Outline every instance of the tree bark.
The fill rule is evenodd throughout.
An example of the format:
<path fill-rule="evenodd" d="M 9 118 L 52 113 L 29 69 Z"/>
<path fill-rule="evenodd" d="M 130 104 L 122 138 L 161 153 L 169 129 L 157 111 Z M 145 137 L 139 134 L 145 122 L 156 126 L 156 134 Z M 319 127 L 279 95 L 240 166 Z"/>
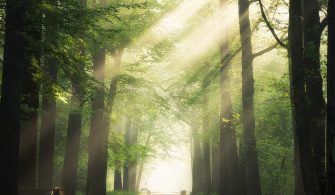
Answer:
<path fill-rule="evenodd" d="M 327 125 L 328 143 L 327 147 L 328 157 L 328 190 L 327 194 L 330 195 L 335 193 L 335 54 L 335 0 L 328 0 L 328 56 L 327 61 L 328 59 L 327 70 Z"/>
<path fill-rule="evenodd" d="M 235 134 L 235 130 L 233 126 L 233 114 L 231 97 L 229 89 L 229 70 L 228 65 L 224 59 L 229 58 L 228 49 L 228 43 L 223 43 L 221 47 L 221 59 L 220 82 L 221 99 L 220 114 L 220 185 L 221 183 L 220 195 L 235 195 L 241 194 L 240 188 L 241 190 L 239 171 L 239 164 Z"/>
<path fill-rule="evenodd" d="M 39 144 L 38 173 L 38 188 L 51 188 L 53 185 L 53 178 L 54 156 L 55 131 L 56 109 L 56 101 L 55 94 L 53 88 L 53 84 L 56 83 L 57 77 L 57 70 L 56 65 L 53 60 L 53 62 L 49 61 L 50 63 L 47 68 L 47 73 L 51 76 L 50 80 L 43 83 L 42 94 L 42 103 L 41 107 L 42 111 L 41 115 L 40 138 Z"/>
<path fill-rule="evenodd" d="M 53 88 L 57 81 L 57 61 L 49 56 L 46 56 L 44 67 L 44 79 L 42 85 L 42 91 L 41 117 L 40 132 L 38 166 L 38 188 L 49 188 L 53 187 L 53 178 L 54 156 L 55 132 L 56 110 L 56 100 L 55 93 Z M 55 35 L 54 29 L 55 25 L 54 20 L 48 13 L 45 17 L 45 41 L 50 42 L 54 39 Z M 56 2 L 53 0 L 49 0 L 48 2 L 51 6 L 55 6 Z"/>
<path fill-rule="evenodd" d="M 294 135 L 294 169 L 295 181 L 294 194 L 297 195 L 304 195 L 305 193 L 303 182 L 300 159 L 299 160 L 300 154 L 299 149 L 298 138 L 295 132 Z M 293 119 L 294 121 L 294 118 Z M 294 128 L 295 130 L 295 127 Z"/>
<path fill-rule="evenodd" d="M 294 133 L 297 138 L 295 145 L 298 145 L 300 156 L 299 156 L 304 187 L 305 191 L 308 195 L 313 194 L 318 194 L 319 186 L 313 158 L 312 153 L 312 146 L 310 134 L 308 126 L 308 122 L 306 122 L 306 115 L 307 111 L 306 107 L 307 103 L 305 88 L 305 73 L 303 55 L 303 43 L 302 20 L 302 0 L 290 0 L 289 17 L 289 51 L 288 49 L 289 57 L 290 88 L 293 120 Z"/>
<path fill-rule="evenodd" d="M 113 109 L 114 100 L 116 96 L 117 92 L 117 81 L 118 81 L 117 77 L 120 71 L 122 61 L 123 49 L 122 49 L 115 51 L 115 52 L 113 56 L 114 62 L 114 68 L 115 72 L 112 73 L 112 77 L 109 89 L 109 92 L 106 106 L 105 107 L 105 121 L 107 134 L 109 134 L 109 130 L 111 121 L 111 117 Z M 121 163 L 119 162 L 115 162 L 114 181 L 114 189 L 115 191 L 119 191 L 123 189 L 122 184 Z"/>
<path fill-rule="evenodd" d="M 129 160 L 124 163 L 123 174 L 123 189 L 124 191 L 128 191 L 130 190 L 129 177 L 129 167 L 130 163 Z M 130 118 L 126 117 L 125 132 L 125 133 L 124 137 L 127 148 L 129 147 L 131 140 L 131 126 L 132 126 Z"/>
<path fill-rule="evenodd" d="M 208 137 L 209 129 L 209 125 L 210 121 L 209 120 L 208 99 L 207 94 L 204 94 L 203 101 L 203 115 L 202 134 L 203 132 L 205 138 L 202 143 L 203 148 L 202 153 L 202 167 L 203 173 L 202 177 L 203 181 L 203 192 L 207 194 L 209 194 L 211 189 L 211 178 L 210 159 L 210 140 L 206 138 Z M 209 79 L 205 78 L 203 82 L 203 88 L 205 89 L 210 83 Z"/>
<path fill-rule="evenodd" d="M 136 172 L 137 159 L 134 158 L 133 154 L 127 154 L 129 155 L 127 161 L 124 166 L 124 180 L 123 185 L 124 183 L 124 190 L 130 192 L 135 192 L 136 185 L 136 181 L 137 175 L 136 177 L 137 170 Z M 127 148 L 129 148 L 136 144 L 137 144 L 138 134 L 138 132 L 135 126 L 131 124 L 131 118 L 127 118 L 125 133 L 125 140 Z"/>
<path fill-rule="evenodd" d="M 202 153 L 199 135 L 199 130 L 195 127 L 193 127 L 193 150 L 193 154 L 192 177 L 192 195 L 196 195 L 202 192 L 202 169 L 201 165 L 202 159 Z"/>
<path fill-rule="evenodd" d="M 80 146 L 81 128 L 82 122 L 82 102 L 77 93 L 74 85 L 72 91 L 73 93 L 71 99 L 71 104 L 73 107 L 69 114 L 68 123 L 67 135 L 66 140 L 65 153 L 63 169 L 61 184 L 64 189 L 65 195 L 76 195 L 76 181 L 78 165 L 79 154 Z"/>
<path fill-rule="evenodd" d="M 21 104 L 23 107 L 21 113 L 20 143 L 19 172 L 19 187 L 27 189 L 32 189 L 36 187 L 37 159 L 37 143 L 38 121 L 39 95 L 39 85 L 38 80 L 34 76 L 39 70 L 41 55 L 41 50 L 40 46 L 41 40 L 41 18 L 42 16 L 38 8 L 40 1 L 38 0 L 33 0 L 27 6 L 27 19 L 25 20 L 26 44 L 26 61 L 23 70 L 23 76 L 22 97 Z M 27 195 L 32 194 L 32 192 L 28 190 L 21 193 Z"/>
<path fill-rule="evenodd" d="M 76 195 L 76 189 L 77 177 L 79 154 L 80 150 L 80 146 L 82 119 L 82 110 L 83 102 L 82 98 L 84 94 L 80 93 L 78 83 L 73 80 L 71 82 L 72 85 L 71 108 L 68 119 L 68 123 L 66 140 L 64 161 L 61 182 L 61 184 L 64 189 L 64 195 Z M 85 49 L 83 45 L 79 45 L 79 55 L 85 55 Z M 80 3 L 84 8 L 88 6 L 86 0 L 80 0 Z"/>
<path fill-rule="evenodd" d="M 212 148 L 211 153 L 212 151 L 211 160 L 211 169 L 212 181 L 211 192 L 215 193 L 219 193 L 220 187 L 219 175 L 220 175 L 219 171 L 220 169 L 220 165 L 219 158 L 220 160 L 219 145 L 217 144 L 218 145 L 214 145 L 212 142 Z"/>
<path fill-rule="evenodd" d="M 92 100 L 92 109 L 90 130 L 89 137 L 89 150 L 88 167 L 88 171 L 86 191 L 86 195 L 104 195 L 106 194 L 107 160 L 107 151 L 108 135 L 106 125 L 103 118 L 104 112 L 104 87 L 103 83 L 105 78 L 105 49 L 101 48 L 97 52 L 93 54 L 93 74 L 98 83 L 97 84 L 95 94 Z"/>
<path fill-rule="evenodd" d="M 320 27 L 319 8 L 319 0 L 309 0 L 303 2 L 303 16 L 304 20 L 303 24 L 304 36 L 304 62 L 305 68 L 306 88 L 307 104 L 308 112 L 307 119 L 310 123 L 309 125 L 312 141 L 313 153 L 316 169 L 317 176 L 319 181 L 320 189 L 320 193 L 324 194 L 325 192 L 325 119 L 325 101 L 323 95 L 323 84 L 320 67 L 320 35 L 319 31 Z"/>
<path fill-rule="evenodd" d="M 114 177 L 114 191 L 121 191 L 123 188 L 122 183 L 122 179 L 121 166 L 118 166 L 118 168 L 115 168 Z"/>
<path fill-rule="evenodd" d="M 26 15 L 25 7 L 20 0 L 7 0 L 5 10 L 6 14 L 5 23 L 4 54 L 1 93 L 0 122 L 1 126 L 0 147 L 2 151 L 0 163 L 0 192 L 7 195 L 18 195 L 18 177 L 19 171 L 18 167 L 19 159 L 19 142 L 21 99 L 22 77 L 23 68 L 25 60 L 25 50 L 23 34 L 24 32 L 23 26 Z"/>
<path fill-rule="evenodd" d="M 246 168 L 247 193 L 254 195 L 254 194 L 261 195 L 261 189 L 257 158 L 257 153 L 255 133 L 254 103 L 254 89 L 253 66 L 252 50 L 251 37 L 251 31 L 249 15 L 249 0 L 238 0 L 239 8 L 239 17 L 240 31 L 242 51 L 242 113 L 242 120 L 244 132 L 246 159 L 245 158 Z"/>

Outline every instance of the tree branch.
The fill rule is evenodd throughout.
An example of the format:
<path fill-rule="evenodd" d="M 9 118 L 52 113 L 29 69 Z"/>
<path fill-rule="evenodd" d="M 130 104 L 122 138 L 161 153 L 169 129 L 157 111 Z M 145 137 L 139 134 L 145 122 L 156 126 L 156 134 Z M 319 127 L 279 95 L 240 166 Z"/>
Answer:
<path fill-rule="evenodd" d="M 260 6 L 261 12 L 261 14 L 268 28 L 279 45 L 285 48 L 287 48 L 287 45 L 280 40 L 276 33 L 274 29 L 271 25 L 266 16 L 264 9 L 264 7 L 261 0 L 258 0 Z"/>
<path fill-rule="evenodd" d="M 255 53 L 254 53 L 252 57 L 255 58 L 260 56 L 272 50 L 273 49 L 275 49 L 279 44 L 277 41 L 276 43 L 262 50 Z M 281 37 L 280 40 L 282 40 L 283 40 L 284 36 L 288 33 L 284 33 Z M 284 41 L 280 41 L 282 42 Z"/>
<path fill-rule="evenodd" d="M 279 44 L 277 41 L 276 43 L 262 50 L 257 52 L 252 55 L 252 58 L 255 58 L 260 56 L 276 48 Z"/>
<path fill-rule="evenodd" d="M 320 22 L 319 29 L 319 34 L 321 35 L 326 27 L 328 26 L 328 15 Z"/>

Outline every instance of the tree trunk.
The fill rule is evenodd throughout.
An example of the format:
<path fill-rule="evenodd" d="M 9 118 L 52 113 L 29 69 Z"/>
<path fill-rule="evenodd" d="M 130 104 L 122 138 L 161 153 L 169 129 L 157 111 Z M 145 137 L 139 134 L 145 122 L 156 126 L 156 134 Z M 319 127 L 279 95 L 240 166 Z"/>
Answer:
<path fill-rule="evenodd" d="M 54 94 L 53 89 L 52 83 L 56 82 L 57 72 L 55 64 L 52 63 L 48 65 L 49 71 L 52 81 L 46 82 L 43 83 L 43 87 L 42 91 L 43 95 L 41 109 L 42 107 L 41 119 L 40 136 L 39 147 L 38 170 L 38 188 L 51 188 L 53 185 L 53 178 L 54 156 L 55 131 L 56 109 L 56 99 Z"/>
<path fill-rule="evenodd" d="M 228 44 L 224 43 L 221 47 L 221 60 L 220 81 L 221 98 L 220 119 L 220 178 L 221 187 L 220 194 L 223 195 L 235 195 L 241 194 L 241 188 L 239 176 L 239 164 L 235 132 L 233 125 L 233 114 L 231 97 L 229 89 L 229 70 L 228 65 L 225 61 L 225 57 L 229 56 L 228 51 Z"/>
<path fill-rule="evenodd" d="M 254 89 L 253 66 L 252 50 L 251 37 L 251 31 L 249 15 L 249 0 L 238 0 L 239 8 L 239 17 L 240 31 L 242 51 L 242 110 L 242 120 L 244 132 L 245 145 L 246 159 L 246 168 L 247 186 L 247 190 L 248 194 L 253 194 L 261 195 L 261 189 L 257 158 L 257 153 L 255 133 L 254 103 Z"/>
<path fill-rule="evenodd" d="M 73 79 L 71 83 L 72 85 L 71 108 L 68 119 L 68 123 L 66 140 L 64 161 L 61 182 L 61 184 L 64 189 L 64 195 L 76 195 L 76 189 L 77 177 L 79 154 L 80 150 L 80 146 L 82 119 L 82 110 L 83 102 L 82 98 L 84 94 L 80 93 L 78 84 Z M 79 45 L 79 55 L 85 55 L 85 49 L 83 45 Z M 80 0 L 80 3 L 84 8 L 88 6 L 86 0 Z"/>
<path fill-rule="evenodd" d="M 129 160 L 124 163 L 123 176 L 123 189 L 124 191 L 128 191 L 130 190 L 129 177 L 129 168 L 130 164 Z M 128 149 L 131 141 L 131 126 L 132 126 L 130 118 L 126 117 L 125 132 L 124 138 L 127 147 Z"/>
<path fill-rule="evenodd" d="M 208 99 L 207 94 L 204 94 L 203 101 L 203 122 L 202 126 L 203 126 L 202 132 L 206 138 L 202 143 L 203 148 L 202 153 L 202 167 L 203 173 L 202 177 L 203 181 L 203 188 L 204 186 L 203 192 L 207 194 L 209 194 L 211 190 L 211 178 L 210 159 L 210 141 L 211 140 L 207 139 L 209 132 L 209 122 L 210 124 L 209 118 Z M 204 79 L 203 88 L 205 89 L 210 83 L 210 81 L 206 78 Z"/>
<path fill-rule="evenodd" d="M 247 182 L 246 171 L 245 154 L 246 156 L 245 147 L 245 141 L 242 136 L 242 138 L 239 139 L 239 148 L 238 146 L 239 159 L 238 166 L 239 164 L 239 169 L 238 173 L 239 175 L 240 189 L 241 195 L 243 195 L 247 194 Z"/>
<path fill-rule="evenodd" d="M 220 165 L 219 158 L 220 160 L 219 146 L 212 143 L 212 147 L 211 164 L 211 169 L 212 181 L 211 192 L 215 193 L 219 193 L 220 187 L 219 175 Z"/>
<path fill-rule="evenodd" d="M 319 181 L 321 195 L 325 193 L 325 120 L 325 101 L 323 95 L 323 84 L 320 67 L 320 38 L 319 27 L 320 23 L 319 12 L 319 0 L 309 0 L 304 2 L 303 11 L 303 16 L 304 20 L 303 24 L 304 34 L 304 63 L 305 67 L 306 89 L 308 111 L 307 120 L 311 122 L 309 125 L 312 141 L 313 153 L 316 169 L 317 176 Z"/>
<path fill-rule="evenodd" d="M 21 105 L 21 99 L 22 77 L 23 67 L 25 60 L 25 50 L 23 34 L 24 33 L 23 24 L 26 17 L 25 7 L 20 0 L 7 0 L 5 10 L 6 14 L 5 23 L 4 54 L 1 93 L 0 122 L 1 126 L 0 147 L 2 151 L 0 163 L 0 190 L 2 194 L 11 195 L 17 195 L 19 168 L 18 170 L 19 150 L 20 115 Z"/>
<path fill-rule="evenodd" d="M 202 169 L 201 165 L 202 161 L 202 154 L 198 129 L 195 127 L 193 127 L 193 156 L 192 175 L 192 195 L 196 195 L 202 192 Z"/>
<path fill-rule="evenodd" d="M 105 115 L 104 119 L 105 121 L 107 134 L 109 134 L 109 130 L 111 121 L 111 115 L 112 115 L 114 99 L 115 99 L 117 91 L 117 75 L 119 74 L 121 66 L 122 61 L 123 49 L 120 49 L 115 52 L 113 56 L 114 61 L 114 65 L 113 70 L 115 70 L 116 71 L 112 73 L 112 77 L 110 85 L 108 97 L 107 102 L 105 109 Z M 114 183 L 114 189 L 115 191 L 119 191 L 123 189 L 122 186 L 121 170 L 121 166 L 120 162 L 115 162 Z"/>
<path fill-rule="evenodd" d="M 300 155 L 299 148 L 298 139 L 296 135 L 296 133 L 294 133 L 294 165 L 295 179 L 295 183 L 294 194 L 297 195 L 304 195 L 305 193 L 303 182 L 300 159 L 299 160 Z"/>
<path fill-rule="evenodd" d="M 56 60 L 52 58 L 47 56 L 45 60 L 44 69 L 45 73 L 44 79 L 42 85 L 42 95 L 41 116 L 39 149 L 38 166 L 38 188 L 49 188 L 53 187 L 53 178 L 54 156 L 55 132 L 56 110 L 56 99 L 54 90 L 54 86 L 57 82 L 57 64 Z M 55 33 L 53 30 L 55 26 L 54 19 L 49 15 L 45 15 L 45 41 L 50 42 L 54 39 Z M 50 5 L 55 6 L 56 2 L 53 0 L 49 0 Z"/>
<path fill-rule="evenodd" d="M 114 191 L 121 191 L 123 188 L 122 183 L 122 179 L 121 166 L 118 166 L 118 168 L 115 168 L 114 177 Z"/>
<path fill-rule="evenodd" d="M 257 153 L 255 133 L 254 103 L 253 101 L 254 97 L 254 89 L 253 66 L 252 50 L 251 39 L 251 32 L 249 14 L 249 0 L 239 0 L 239 15 L 240 31 L 242 50 L 242 110 L 243 108 L 242 116 L 242 120 L 244 132 L 245 148 L 246 155 L 245 156 L 246 174 L 247 190 L 248 194 L 261 194 L 261 190 L 257 158 Z"/>
<path fill-rule="evenodd" d="M 104 114 L 104 87 L 103 83 L 105 78 L 105 49 L 101 48 L 93 56 L 93 73 L 94 77 L 97 81 L 96 92 L 92 100 L 92 110 L 90 130 L 89 137 L 89 150 L 88 167 L 88 171 L 86 191 L 86 195 L 105 195 L 106 193 L 107 162 L 107 151 L 108 135 L 106 125 L 103 118 Z"/>
<path fill-rule="evenodd" d="M 19 173 L 19 186 L 26 189 L 36 188 L 37 152 L 37 142 L 38 120 L 39 96 L 39 85 L 37 79 L 33 77 L 39 70 L 41 56 L 40 54 L 41 50 L 39 46 L 41 42 L 41 16 L 38 7 L 40 3 L 38 0 L 34 0 L 27 5 L 27 13 L 28 17 L 25 21 L 26 34 L 28 38 L 26 40 L 26 61 L 23 70 L 23 75 L 22 98 L 21 102 L 22 108 L 21 115 L 20 142 Z M 21 194 L 32 194 L 28 190 Z"/>
<path fill-rule="evenodd" d="M 300 162 L 301 170 L 303 178 L 303 182 L 305 191 L 308 195 L 314 194 L 318 194 L 319 186 L 317 176 L 315 170 L 313 158 L 312 153 L 312 146 L 309 129 L 307 125 L 306 115 L 307 111 L 306 107 L 307 103 L 305 88 L 305 72 L 303 62 L 303 44 L 302 21 L 302 0 L 290 0 L 289 17 L 289 58 L 290 88 L 292 109 L 292 113 L 294 121 L 294 133 L 297 137 L 297 141 L 295 145 L 299 144 Z"/>
<path fill-rule="evenodd" d="M 124 173 L 124 190 L 127 191 L 131 192 L 135 192 L 136 184 L 136 176 L 137 170 L 136 172 L 137 159 L 132 158 L 134 157 L 132 153 L 129 157 L 131 157 L 125 162 Z M 130 118 L 128 118 L 126 123 L 125 136 L 125 140 L 127 148 L 129 148 L 136 144 L 137 144 L 138 135 L 138 131 L 135 126 L 131 124 L 131 122 Z"/>
<path fill-rule="evenodd" d="M 128 165 L 124 165 L 123 174 L 123 191 L 129 191 L 129 169 Z"/>
<path fill-rule="evenodd" d="M 66 195 L 76 195 L 76 181 L 79 155 L 80 145 L 81 128 L 82 122 L 82 102 L 76 93 L 75 86 L 72 86 L 72 90 L 73 94 L 71 98 L 71 104 L 73 107 L 69 114 L 67 134 L 66 140 L 65 153 L 63 169 L 61 184 L 64 189 Z"/>
<path fill-rule="evenodd" d="M 137 193 L 138 192 L 140 191 L 140 187 L 143 173 L 144 169 L 144 162 L 141 162 L 139 166 L 138 174 L 137 177 L 136 181 L 136 185 L 135 189 Z"/>
<path fill-rule="evenodd" d="M 335 0 L 328 0 L 328 50 L 327 85 L 327 122 L 328 144 L 328 173 L 329 177 L 328 184 L 328 195 L 335 194 L 335 54 Z"/>

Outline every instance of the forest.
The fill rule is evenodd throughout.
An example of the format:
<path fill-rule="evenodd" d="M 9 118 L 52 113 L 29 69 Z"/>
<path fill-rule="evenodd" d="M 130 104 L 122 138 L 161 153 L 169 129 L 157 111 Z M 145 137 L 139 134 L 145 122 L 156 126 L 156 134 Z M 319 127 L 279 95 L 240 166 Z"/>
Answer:
<path fill-rule="evenodd" d="M 55 0 L 0 0 L 0 152 L 0 195 L 205 195 L 335 195 L 335 0 Z M 174 162 L 175 167 L 171 168 L 167 162 Z"/>

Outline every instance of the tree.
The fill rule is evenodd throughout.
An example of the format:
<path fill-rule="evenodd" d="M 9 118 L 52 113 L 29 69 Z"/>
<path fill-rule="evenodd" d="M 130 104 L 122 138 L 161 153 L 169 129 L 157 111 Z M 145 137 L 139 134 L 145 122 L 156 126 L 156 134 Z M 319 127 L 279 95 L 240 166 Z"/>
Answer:
<path fill-rule="evenodd" d="M 89 150 L 88 169 L 87 184 L 86 195 L 93 195 L 97 194 L 102 195 L 106 193 L 106 187 L 107 165 L 107 154 L 108 132 L 103 119 L 104 111 L 104 84 L 103 84 L 105 77 L 105 48 L 100 48 L 92 54 L 93 62 L 93 73 L 96 80 L 96 90 L 94 95 L 92 99 L 92 112 L 90 129 L 89 140 Z"/>
<path fill-rule="evenodd" d="M 43 67 L 43 79 L 41 93 L 42 97 L 41 112 L 40 135 L 39 145 L 38 162 L 38 188 L 51 188 L 53 185 L 54 156 L 55 135 L 56 115 L 56 101 L 55 92 L 54 88 L 57 82 L 57 62 L 55 58 L 50 56 L 50 54 L 44 53 L 45 61 Z M 52 14 L 46 13 L 44 22 L 45 30 L 45 38 L 44 45 L 51 45 L 55 42 L 56 28 L 55 18 L 52 18 Z M 46 1 L 54 11 L 56 5 L 56 1 L 50 0 Z"/>
<path fill-rule="evenodd" d="M 1 126 L 0 146 L 3 152 L 0 162 L 0 174 L 1 172 L 0 187 L 1 193 L 12 195 L 17 195 L 19 168 L 18 170 L 19 148 L 20 117 L 21 103 L 21 99 L 22 77 L 24 64 L 26 61 L 26 54 L 24 36 L 24 23 L 26 16 L 26 9 L 24 4 L 18 0 L 7 0 L 5 8 L 6 15 L 5 20 L 5 27 L 3 69 L 1 92 L 0 122 Z"/>
<path fill-rule="evenodd" d="M 246 157 L 245 161 L 246 163 L 246 171 L 247 193 L 250 194 L 261 194 L 261 190 L 257 158 L 257 153 L 255 133 L 254 101 L 254 89 L 253 66 L 253 60 L 251 38 L 251 31 L 249 15 L 249 0 L 238 0 L 239 9 L 239 13 L 240 35 L 242 50 L 242 110 L 242 120 L 244 132 L 245 147 Z"/>
<path fill-rule="evenodd" d="M 39 71 L 41 59 L 41 27 L 42 29 L 41 19 L 42 15 L 40 9 L 40 0 L 33 0 L 27 6 L 27 18 L 24 25 L 26 36 L 25 40 L 26 42 L 26 59 L 23 70 L 23 75 L 22 98 L 21 104 L 22 106 L 21 115 L 20 142 L 19 174 L 19 186 L 26 189 L 23 194 L 30 194 L 32 193 L 28 190 L 36 187 L 37 159 L 37 145 L 38 119 L 39 97 L 39 79 L 34 75 L 37 75 Z"/>
<path fill-rule="evenodd" d="M 75 195 L 76 193 L 77 174 L 80 145 L 81 136 L 82 130 L 82 107 L 84 102 L 83 97 L 84 99 L 85 91 L 80 84 L 82 80 L 79 78 L 71 78 L 72 91 L 71 102 L 72 107 L 69 114 L 68 119 L 68 123 L 66 140 L 64 160 L 62 176 L 61 180 L 61 184 L 64 189 L 65 195 Z M 81 57 L 85 57 L 85 48 L 83 44 L 78 44 L 79 49 L 77 51 Z M 80 0 L 80 5 L 84 8 L 88 7 L 85 0 Z M 84 63 L 77 66 L 84 68 Z"/>
<path fill-rule="evenodd" d="M 307 102 L 305 88 L 305 72 L 303 60 L 303 45 L 302 18 L 302 1 L 298 0 L 290 0 L 289 19 L 289 34 L 288 32 L 289 47 L 288 51 L 289 55 L 290 89 L 291 87 L 290 93 L 292 108 L 293 120 L 294 128 L 295 146 L 298 146 L 299 156 L 304 188 L 307 194 L 317 194 L 314 190 L 319 189 L 317 176 L 313 161 L 312 150 L 312 144 L 310 138 L 310 133 L 307 126 L 306 115 L 307 111 L 306 108 Z"/>
<path fill-rule="evenodd" d="M 221 46 L 221 58 L 220 81 L 220 96 L 221 100 L 220 107 L 220 182 L 221 186 L 220 190 L 220 194 L 241 194 L 241 190 L 244 187 L 241 185 L 239 163 L 236 140 L 235 131 L 233 123 L 234 121 L 232 103 L 229 86 L 229 65 L 226 61 L 226 58 L 229 58 L 228 47 L 228 43 L 223 43 Z"/>
<path fill-rule="evenodd" d="M 118 49 L 120 50 L 115 51 L 113 57 L 115 65 L 115 71 L 112 75 L 111 83 L 110 84 L 107 102 L 105 108 L 105 119 L 106 128 L 110 129 L 111 120 L 111 116 L 113 109 L 114 101 L 117 91 L 117 80 L 119 72 L 120 74 L 121 62 L 123 53 L 123 49 Z M 122 184 L 122 183 L 121 162 L 115 162 L 114 183 L 114 189 L 115 191 L 119 191 L 123 189 Z"/>
<path fill-rule="evenodd" d="M 212 179 L 211 180 L 210 157 L 210 143 L 209 136 L 210 128 L 209 124 L 210 124 L 208 99 L 207 94 L 203 94 L 203 112 L 202 133 L 204 134 L 202 144 L 202 168 L 203 172 L 201 178 L 203 178 L 203 183 L 202 181 L 203 187 L 203 192 L 206 193 L 210 193 L 211 189 Z M 206 89 L 210 83 L 209 79 L 205 78 L 203 82 L 202 88 L 203 87 L 205 91 Z"/>
<path fill-rule="evenodd" d="M 313 150 L 314 164 L 320 187 L 319 188 L 321 194 L 325 193 L 325 157 L 325 103 L 323 95 L 323 84 L 320 65 L 320 43 L 321 35 L 320 28 L 319 5 L 319 0 L 311 0 L 309 1 L 303 1 L 303 15 L 304 51 L 303 55 L 304 57 L 305 79 L 306 85 L 307 111 L 307 115 L 309 123 L 310 133 Z"/>
<path fill-rule="evenodd" d="M 335 74 L 335 56 L 333 55 L 335 52 L 335 0 L 329 0 L 328 3 L 328 51 L 327 80 L 327 132 L 328 138 L 327 136 L 328 165 L 328 189 L 327 194 L 329 195 L 335 193 Z"/>

